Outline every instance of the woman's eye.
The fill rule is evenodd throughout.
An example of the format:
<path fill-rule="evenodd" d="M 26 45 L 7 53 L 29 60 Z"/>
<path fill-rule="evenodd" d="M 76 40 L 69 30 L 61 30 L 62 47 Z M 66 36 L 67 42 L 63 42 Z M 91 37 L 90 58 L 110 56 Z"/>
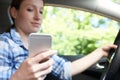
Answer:
<path fill-rule="evenodd" d="M 27 11 L 32 12 L 34 10 L 32 9 L 27 9 Z"/>
<path fill-rule="evenodd" d="M 43 11 L 40 11 L 40 14 L 43 14 Z"/>

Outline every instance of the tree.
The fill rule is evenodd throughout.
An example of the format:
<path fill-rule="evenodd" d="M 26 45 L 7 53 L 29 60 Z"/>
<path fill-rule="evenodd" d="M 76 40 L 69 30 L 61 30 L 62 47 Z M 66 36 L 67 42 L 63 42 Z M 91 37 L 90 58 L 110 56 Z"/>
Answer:
<path fill-rule="evenodd" d="M 53 40 L 53 44 L 52 48 L 58 50 L 60 54 L 68 55 L 83 54 L 87 54 L 89 53 L 96 48 L 108 43 L 113 43 L 114 40 L 118 30 L 118 28 L 117 28 L 119 23 L 117 23 L 117 22 L 101 16 L 96 15 L 91 13 L 85 12 L 78 10 L 69 9 L 57 7 L 52 7 L 48 6 L 50 7 L 45 7 L 44 14 L 44 18 L 42 30 L 43 33 L 48 33 L 52 34 Z"/>

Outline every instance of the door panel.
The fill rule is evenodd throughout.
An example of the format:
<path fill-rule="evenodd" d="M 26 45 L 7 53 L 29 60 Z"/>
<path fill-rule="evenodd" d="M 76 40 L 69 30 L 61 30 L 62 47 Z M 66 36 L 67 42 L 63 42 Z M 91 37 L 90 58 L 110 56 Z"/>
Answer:
<path fill-rule="evenodd" d="M 71 80 L 100 80 L 100 78 L 105 69 L 103 68 L 106 63 L 107 59 L 106 58 L 102 58 L 99 62 L 94 65 L 82 73 L 77 75 L 73 76 L 73 79 Z M 78 56 L 79 55 L 76 56 L 65 56 L 59 55 L 59 56 L 69 60 L 72 61 L 76 60 L 77 59 L 84 57 L 80 55 Z"/>

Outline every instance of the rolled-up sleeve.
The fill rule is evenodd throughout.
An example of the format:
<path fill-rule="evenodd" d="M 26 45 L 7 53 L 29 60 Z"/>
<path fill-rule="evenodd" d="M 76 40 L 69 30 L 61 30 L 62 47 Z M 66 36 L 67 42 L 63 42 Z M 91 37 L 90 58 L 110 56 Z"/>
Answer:
<path fill-rule="evenodd" d="M 71 71 L 71 62 L 67 60 L 56 55 L 55 55 L 52 57 L 55 62 L 53 67 L 52 74 L 57 77 L 60 79 L 58 80 L 72 80 Z"/>

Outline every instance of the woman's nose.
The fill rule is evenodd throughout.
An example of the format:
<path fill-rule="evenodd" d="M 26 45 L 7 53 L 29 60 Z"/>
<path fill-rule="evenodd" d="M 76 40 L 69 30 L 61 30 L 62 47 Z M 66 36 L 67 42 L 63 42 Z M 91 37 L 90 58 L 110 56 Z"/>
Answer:
<path fill-rule="evenodd" d="M 34 16 L 35 21 L 36 20 L 40 20 L 42 18 L 42 14 L 39 13 L 41 12 L 36 12 Z"/>

